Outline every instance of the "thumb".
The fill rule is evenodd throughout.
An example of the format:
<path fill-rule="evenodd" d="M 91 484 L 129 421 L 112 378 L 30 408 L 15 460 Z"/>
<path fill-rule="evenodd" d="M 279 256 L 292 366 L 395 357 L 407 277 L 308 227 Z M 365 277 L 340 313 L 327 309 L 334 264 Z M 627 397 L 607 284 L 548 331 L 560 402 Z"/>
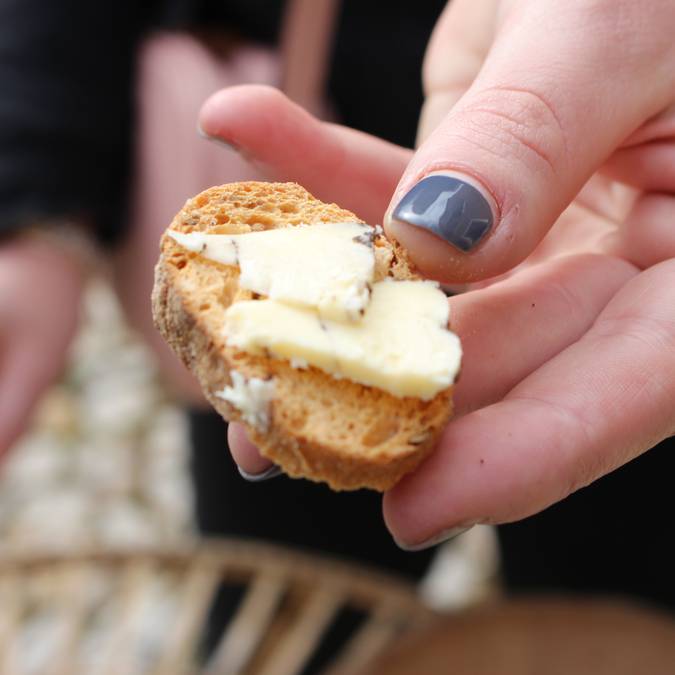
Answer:
<path fill-rule="evenodd" d="M 476 80 L 414 155 L 397 188 L 385 218 L 386 232 L 405 247 L 424 275 L 446 282 L 462 282 L 491 277 L 509 270 L 530 253 L 587 180 L 628 134 L 665 106 L 674 81 L 672 31 L 675 4 L 664 1 L 652 2 L 647 19 L 638 3 L 621 0 L 600 0 L 591 3 L 531 2 L 509 3 L 493 44 Z"/>

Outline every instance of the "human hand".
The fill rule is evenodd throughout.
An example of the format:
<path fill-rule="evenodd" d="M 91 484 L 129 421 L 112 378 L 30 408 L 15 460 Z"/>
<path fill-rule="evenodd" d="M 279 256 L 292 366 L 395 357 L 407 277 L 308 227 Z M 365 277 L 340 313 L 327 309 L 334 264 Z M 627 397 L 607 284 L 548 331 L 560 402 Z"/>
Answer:
<path fill-rule="evenodd" d="M 507 279 L 483 282 L 483 288 L 451 299 L 451 324 L 462 339 L 465 355 L 462 378 L 456 389 L 457 418 L 448 426 L 433 456 L 385 496 L 385 518 L 396 539 L 408 548 L 432 543 L 441 533 L 478 522 L 505 522 L 531 515 L 627 461 L 675 431 L 675 305 L 672 293 L 675 282 L 675 185 L 673 98 L 674 81 L 671 4 L 651 3 L 647 10 L 622 2 L 595 2 L 582 5 L 520 3 L 503 6 L 495 46 L 475 81 L 488 41 L 473 71 L 461 74 L 471 89 L 456 103 L 461 77 L 449 76 L 446 105 L 455 105 L 444 118 L 432 85 L 425 116 L 443 120 L 415 155 L 359 133 L 314 121 L 275 92 L 247 87 L 220 93 L 206 104 L 200 120 L 205 131 L 234 144 L 271 177 L 297 180 L 321 197 L 334 200 L 376 223 L 394 192 L 394 205 L 421 176 L 446 169 L 468 173 L 494 210 L 492 229 L 475 250 L 462 252 L 422 229 L 390 221 L 388 227 L 428 275 L 455 283 L 507 274 Z M 258 472 L 266 465 L 235 427 L 230 438 L 234 456 L 247 472 Z M 453 2 L 436 32 L 429 59 L 448 26 L 459 35 L 475 35 L 461 27 L 471 3 Z M 575 203 L 559 218 L 561 212 L 596 170 L 634 185 L 634 191 L 618 189 L 603 176 L 594 176 Z M 445 54 L 446 63 L 466 64 Z"/>
<path fill-rule="evenodd" d="M 477 186 L 488 204 L 480 204 L 482 196 L 467 192 L 481 207 L 490 206 L 492 225 L 482 240 L 462 241 L 459 245 L 472 245 L 469 255 L 421 227 L 409 227 L 404 217 L 388 217 L 387 231 L 405 245 L 426 276 L 454 282 L 489 278 L 511 270 L 542 243 L 542 239 L 556 239 L 555 251 L 584 250 L 593 238 L 593 250 L 614 252 L 644 267 L 670 256 L 654 255 L 653 240 L 669 235 L 653 224 L 647 233 L 628 225 L 663 204 L 651 193 L 672 191 L 675 180 L 673 165 L 675 126 L 675 6 L 667 0 L 648 3 L 606 0 L 582 3 L 491 0 L 481 3 L 455 0 L 439 19 L 427 51 L 423 72 L 426 97 L 418 134 L 422 143 L 397 186 L 390 212 L 415 183 L 432 172 L 451 172 Z M 598 170 L 604 178 L 595 177 L 576 203 L 592 212 L 591 222 L 570 227 L 570 218 L 550 236 L 553 223 Z M 459 239 L 468 217 L 444 224 L 449 240 Z M 607 176 L 637 188 L 633 194 L 609 184 Z M 596 216 L 610 223 L 604 228 Z"/>
<path fill-rule="evenodd" d="M 66 351 L 77 326 L 84 273 L 72 256 L 50 242 L 34 237 L 20 237 L 0 245 L 0 459 L 24 430 L 36 402 L 45 388 L 60 372 L 64 364 Z"/>

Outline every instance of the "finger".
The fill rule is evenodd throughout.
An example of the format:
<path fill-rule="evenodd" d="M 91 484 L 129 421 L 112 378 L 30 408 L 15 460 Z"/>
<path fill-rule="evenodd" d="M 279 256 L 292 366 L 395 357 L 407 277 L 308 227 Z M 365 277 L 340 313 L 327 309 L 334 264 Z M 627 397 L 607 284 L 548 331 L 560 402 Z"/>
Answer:
<path fill-rule="evenodd" d="M 675 359 L 675 307 L 672 302 L 672 289 L 675 285 L 675 262 L 669 260 L 631 279 L 615 296 L 586 335 L 523 381 L 503 401 L 460 418 L 448 426 L 438 449 L 416 473 L 406 478 L 384 498 L 385 519 L 394 536 L 405 545 L 419 545 L 449 528 L 480 522 L 505 523 L 534 514 L 623 464 L 675 432 Z"/>
<path fill-rule="evenodd" d="M 417 143 L 423 142 L 470 86 L 478 73 L 494 37 L 498 0 L 484 0 L 480 2 L 473 0 L 455 0 L 446 6 L 433 31 L 425 56 L 423 72 L 425 99 L 419 123 Z"/>
<path fill-rule="evenodd" d="M 603 172 L 615 179 L 644 190 L 675 193 L 675 138 L 662 142 L 654 142 L 617 151 L 603 167 Z"/>
<path fill-rule="evenodd" d="M 666 194 L 647 194 L 639 197 L 621 228 L 615 235 L 611 250 L 616 254 L 630 261 L 640 268 L 644 269 L 669 259 L 675 258 L 675 196 Z"/>
<path fill-rule="evenodd" d="M 16 339 L 4 343 L 0 357 L 0 458 L 9 450 L 26 428 L 36 403 L 45 387 L 57 374 L 55 370 L 44 368 L 38 353 L 30 340 Z"/>
<path fill-rule="evenodd" d="M 623 142 L 622 146 L 608 161 L 602 168 L 603 173 L 626 184 L 651 192 L 661 191 L 675 193 L 675 104 L 671 104 L 669 107 L 643 125 Z"/>
<path fill-rule="evenodd" d="M 337 202 L 371 224 L 379 223 L 400 176 L 412 153 L 408 150 L 360 132 L 337 125 L 321 122 L 293 103 L 276 89 L 257 85 L 245 85 L 222 90 L 207 100 L 200 113 L 199 124 L 205 134 L 233 146 L 270 179 L 298 182 L 320 199 Z"/>
<path fill-rule="evenodd" d="M 236 464 L 248 474 L 255 475 L 262 473 L 271 467 L 272 462 L 261 455 L 256 446 L 251 443 L 246 434 L 245 428 L 241 424 L 235 423 L 230 423 L 228 430 L 228 443 L 233 458 Z"/>
<path fill-rule="evenodd" d="M 649 21 L 643 22 L 642 7 L 624 0 L 576 4 L 574 11 L 565 3 L 514 2 L 473 85 L 417 151 L 396 190 L 386 222 L 387 232 L 405 246 L 424 274 L 446 282 L 460 282 L 495 276 L 522 261 L 534 248 L 590 176 L 629 134 L 667 105 L 675 79 L 670 65 L 674 56 L 672 33 L 675 5 L 661 1 L 650 6 Z M 635 23 L 645 24 L 645 31 L 634 31 Z M 618 8 L 626 23 L 616 21 Z"/>

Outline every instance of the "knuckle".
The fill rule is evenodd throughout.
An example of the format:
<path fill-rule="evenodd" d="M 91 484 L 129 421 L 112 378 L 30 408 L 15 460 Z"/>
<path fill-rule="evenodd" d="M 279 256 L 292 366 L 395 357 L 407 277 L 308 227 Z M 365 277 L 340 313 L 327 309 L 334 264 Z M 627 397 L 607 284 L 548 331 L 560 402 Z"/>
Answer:
<path fill-rule="evenodd" d="M 480 92 L 463 108 L 462 114 L 472 132 L 484 137 L 493 145 L 498 143 L 506 157 L 515 157 L 528 167 L 538 171 L 542 169 L 556 175 L 563 171 L 567 163 L 567 152 L 566 137 L 562 122 L 552 103 L 533 89 L 505 86 L 487 88 Z"/>

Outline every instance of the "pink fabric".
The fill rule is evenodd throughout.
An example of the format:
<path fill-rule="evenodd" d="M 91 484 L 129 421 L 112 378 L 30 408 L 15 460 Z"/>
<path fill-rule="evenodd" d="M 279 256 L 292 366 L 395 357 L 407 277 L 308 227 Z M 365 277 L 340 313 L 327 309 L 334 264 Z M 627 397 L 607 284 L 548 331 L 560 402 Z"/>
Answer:
<path fill-rule="evenodd" d="M 212 185 L 259 177 L 238 155 L 200 137 L 196 133 L 197 114 L 205 99 L 219 89 L 243 83 L 260 83 L 277 85 L 279 78 L 278 62 L 273 52 L 256 47 L 246 46 L 237 48 L 226 61 L 218 61 L 211 52 L 190 36 L 179 34 L 161 34 L 149 40 L 144 47 L 140 58 L 136 177 L 136 195 L 133 224 L 142 228 L 149 222 L 161 221 L 165 226 L 187 198 Z"/>
<path fill-rule="evenodd" d="M 213 185 L 229 182 L 261 178 L 240 156 L 224 147 L 198 136 L 196 127 L 198 112 L 205 99 L 220 88 L 245 83 L 257 83 L 277 86 L 280 80 L 279 60 L 272 51 L 253 46 L 242 46 L 233 50 L 226 60 L 221 60 L 195 39 L 185 34 L 163 33 L 150 38 L 142 48 L 139 61 L 136 148 L 134 187 L 129 235 L 115 262 L 116 286 L 130 322 L 138 329 L 159 357 L 160 365 L 177 392 L 194 402 L 202 399 L 192 378 L 168 349 L 153 327 L 149 309 L 149 301 L 153 280 L 153 268 L 157 258 L 159 237 L 186 199 Z"/>

